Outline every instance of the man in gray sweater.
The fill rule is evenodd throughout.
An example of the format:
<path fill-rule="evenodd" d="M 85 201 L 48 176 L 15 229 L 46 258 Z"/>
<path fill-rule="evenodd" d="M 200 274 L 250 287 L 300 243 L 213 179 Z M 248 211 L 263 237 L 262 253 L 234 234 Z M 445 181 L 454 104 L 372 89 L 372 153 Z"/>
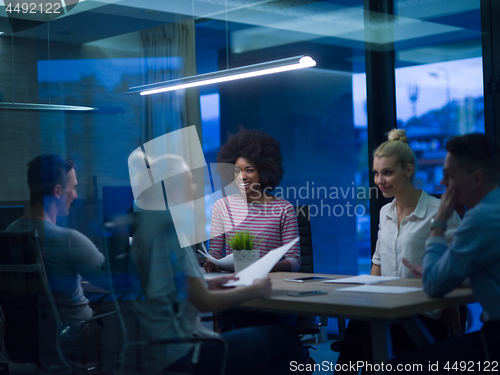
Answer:
<path fill-rule="evenodd" d="M 52 154 L 47 154 L 36 157 L 29 162 L 27 175 L 30 192 L 30 207 L 22 217 L 11 224 L 6 230 L 14 232 L 24 232 L 38 230 L 48 281 L 64 324 L 71 324 L 89 319 L 93 314 L 92 310 L 81 286 L 82 277 L 92 283 L 99 283 L 99 277 L 105 258 L 88 238 L 78 231 L 57 226 L 57 217 L 67 216 L 73 200 L 77 198 L 76 186 L 77 181 L 74 163 L 71 159 L 65 159 L 58 155 Z M 93 340 L 96 336 L 98 328 L 93 325 L 82 325 L 80 329 L 70 330 L 69 341 Z"/>

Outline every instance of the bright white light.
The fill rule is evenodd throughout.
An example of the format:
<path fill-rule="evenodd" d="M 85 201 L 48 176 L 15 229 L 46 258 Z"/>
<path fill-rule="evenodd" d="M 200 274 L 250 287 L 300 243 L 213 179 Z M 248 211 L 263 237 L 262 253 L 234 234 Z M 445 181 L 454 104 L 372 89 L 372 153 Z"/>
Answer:
<path fill-rule="evenodd" d="M 139 94 L 143 95 L 147 95 L 195 87 L 208 85 L 216 83 L 226 82 L 241 79 L 265 75 L 305 68 L 316 66 L 315 60 L 308 56 L 305 56 L 300 59 L 298 63 L 254 71 L 236 74 L 227 73 L 230 75 L 220 77 L 193 82 L 155 89 L 143 91 Z"/>

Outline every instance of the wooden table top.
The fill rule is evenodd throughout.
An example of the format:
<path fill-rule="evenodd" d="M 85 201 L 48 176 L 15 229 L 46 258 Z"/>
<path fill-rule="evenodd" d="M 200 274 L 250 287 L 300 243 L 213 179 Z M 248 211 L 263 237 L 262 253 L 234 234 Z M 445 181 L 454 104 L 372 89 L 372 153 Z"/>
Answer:
<path fill-rule="evenodd" d="M 394 294 L 365 293 L 355 292 L 344 292 L 336 291 L 337 289 L 357 286 L 360 284 L 348 284 L 326 283 L 318 281 L 305 283 L 287 282 L 282 280 L 288 278 L 309 277 L 314 274 L 279 272 L 270 274 L 273 285 L 273 291 L 271 297 L 266 299 L 257 299 L 243 303 L 239 308 L 283 313 L 306 314 L 363 319 L 397 319 L 441 308 L 447 308 L 475 302 L 475 299 L 470 288 L 459 288 L 448 294 L 443 298 L 429 298 L 423 290 L 398 295 Z M 395 286 L 422 287 L 421 279 L 404 278 L 375 284 L 382 286 Z M 290 291 L 309 291 L 316 290 L 328 291 L 327 295 L 316 295 L 297 297 L 286 295 Z M 333 276 L 339 279 L 353 276 L 318 274 L 314 276 Z"/>

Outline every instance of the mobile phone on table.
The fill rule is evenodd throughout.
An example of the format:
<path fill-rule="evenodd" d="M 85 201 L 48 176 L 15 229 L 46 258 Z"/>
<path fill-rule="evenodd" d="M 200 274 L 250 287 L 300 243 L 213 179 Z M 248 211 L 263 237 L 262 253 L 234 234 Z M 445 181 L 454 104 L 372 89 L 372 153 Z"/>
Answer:
<path fill-rule="evenodd" d="M 287 293 L 287 295 L 297 297 L 305 296 L 318 295 L 324 295 L 329 293 L 326 291 L 317 290 L 313 290 L 311 291 L 291 291 Z"/>
<path fill-rule="evenodd" d="M 300 283 L 307 282 L 317 281 L 334 279 L 336 278 L 332 277 L 325 277 L 317 276 L 313 276 L 311 277 L 305 277 L 289 279 L 285 279 L 282 281 L 297 282 L 302 282 Z"/>

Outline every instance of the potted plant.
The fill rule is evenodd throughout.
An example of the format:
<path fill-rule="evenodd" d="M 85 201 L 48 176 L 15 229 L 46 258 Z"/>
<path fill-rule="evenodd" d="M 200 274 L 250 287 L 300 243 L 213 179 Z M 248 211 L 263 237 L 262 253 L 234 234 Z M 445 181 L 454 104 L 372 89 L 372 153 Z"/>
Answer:
<path fill-rule="evenodd" d="M 248 231 L 240 231 L 236 232 L 227 240 L 233 251 L 234 263 L 235 272 L 238 272 L 245 268 L 259 259 L 259 250 L 256 248 L 254 248 L 255 244 L 253 234 Z"/>

